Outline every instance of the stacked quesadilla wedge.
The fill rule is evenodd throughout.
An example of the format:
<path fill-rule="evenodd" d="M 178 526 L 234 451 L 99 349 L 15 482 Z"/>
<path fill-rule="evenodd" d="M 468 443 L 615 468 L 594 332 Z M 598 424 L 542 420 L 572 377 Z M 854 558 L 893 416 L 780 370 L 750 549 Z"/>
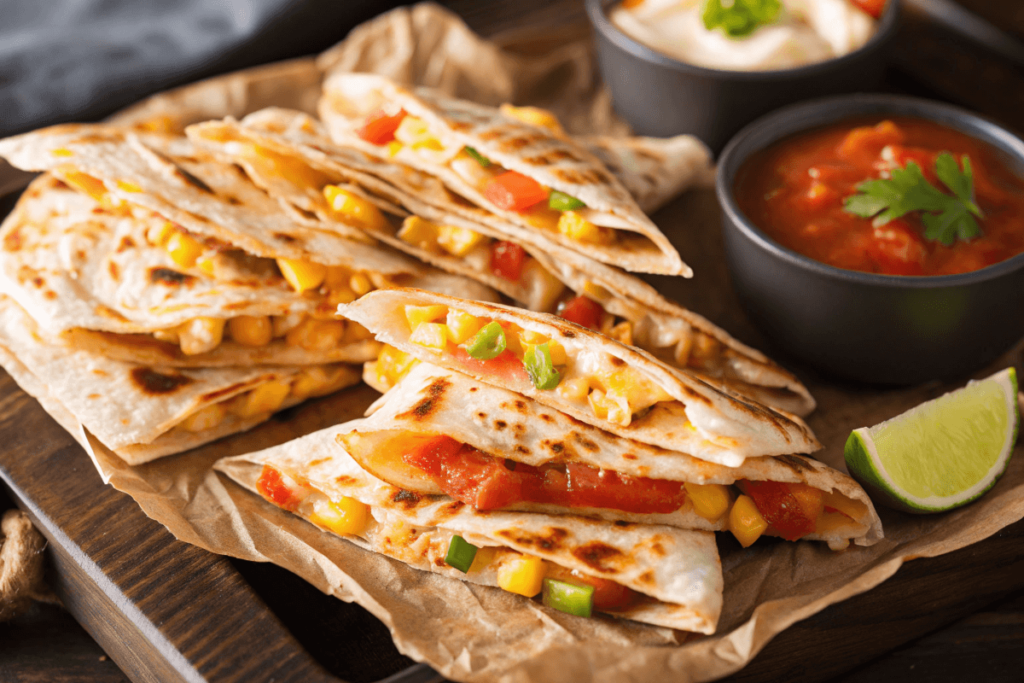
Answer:
<path fill-rule="evenodd" d="M 546 604 L 587 617 L 592 610 L 649 624 L 708 634 L 714 632 L 722 606 L 723 572 L 712 533 L 656 525 L 610 524 L 577 516 L 511 512 L 482 512 L 444 495 L 422 496 L 410 490 L 390 485 L 365 471 L 335 443 L 336 427 L 270 449 L 219 461 L 214 467 L 265 499 L 359 545 L 421 569 L 476 584 L 496 586 L 531 598 L 544 591 Z"/>
<path fill-rule="evenodd" d="M 803 416 L 815 408 L 813 398 L 793 375 L 700 316 L 668 300 L 642 280 L 557 244 L 545 249 L 515 239 L 493 225 L 502 219 L 454 194 L 443 182 L 424 172 L 325 139 L 320 124 L 302 113 L 270 108 L 250 115 L 240 122 L 229 120 L 193 125 L 187 132 L 195 143 L 211 149 L 224 160 L 239 164 L 269 194 L 320 220 L 325 229 L 356 222 L 361 216 L 369 234 L 415 258 L 489 286 L 529 309 L 547 312 L 561 311 L 565 317 L 650 352 L 671 365 L 691 370 L 762 402 Z M 384 218 L 392 202 L 409 213 L 400 227 Z M 376 386 L 385 387 L 389 381 L 382 376 Z M 611 149 L 625 155 L 621 144 Z"/>

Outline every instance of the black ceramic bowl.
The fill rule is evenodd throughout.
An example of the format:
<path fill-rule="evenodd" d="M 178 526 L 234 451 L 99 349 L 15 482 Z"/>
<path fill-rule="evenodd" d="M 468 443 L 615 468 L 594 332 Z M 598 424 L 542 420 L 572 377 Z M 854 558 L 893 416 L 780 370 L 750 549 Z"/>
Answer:
<path fill-rule="evenodd" d="M 906 385 L 930 380 L 959 377 L 988 364 L 1024 336 L 1024 254 L 974 272 L 957 275 L 922 277 L 889 276 L 841 269 L 818 262 L 779 245 L 746 218 L 732 197 L 736 173 L 751 154 L 793 134 L 848 119 L 869 116 L 904 116 L 931 120 L 962 132 L 1002 150 L 1008 167 L 1024 178 L 1024 142 L 1001 127 L 967 111 L 937 102 L 887 95 L 850 95 L 813 101 L 785 108 L 751 123 L 730 142 L 721 156 L 717 173 L 717 195 L 722 208 L 727 261 L 735 288 L 748 315 L 776 344 L 828 374 L 863 382 Z"/>
<path fill-rule="evenodd" d="M 616 110 L 633 128 L 637 134 L 663 137 L 686 133 L 696 135 L 717 154 L 734 133 L 758 116 L 782 106 L 810 98 L 843 93 L 872 90 L 880 83 L 884 67 L 884 48 L 895 34 L 901 0 L 890 0 L 879 22 L 877 32 L 865 46 L 843 57 L 794 69 L 746 72 L 711 69 L 681 62 L 654 50 L 624 34 L 608 19 L 607 10 L 619 0 L 586 0 L 588 16 L 595 29 L 598 63 L 603 78 L 610 88 Z"/>

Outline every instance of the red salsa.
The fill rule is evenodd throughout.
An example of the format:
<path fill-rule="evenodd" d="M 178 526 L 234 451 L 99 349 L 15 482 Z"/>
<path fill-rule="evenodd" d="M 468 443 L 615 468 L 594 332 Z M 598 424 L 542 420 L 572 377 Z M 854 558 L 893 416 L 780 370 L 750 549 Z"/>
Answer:
<path fill-rule="evenodd" d="M 781 245 L 818 261 L 840 268 L 892 275 L 927 276 L 972 272 L 1024 252 L 1024 181 L 1007 166 L 998 150 L 970 136 L 930 121 L 908 118 L 849 122 L 804 133 L 785 140 L 751 156 L 739 172 L 734 189 L 737 202 L 748 218 Z M 858 188 L 867 180 L 892 180 L 915 164 L 933 190 L 957 199 L 936 168 L 942 153 L 953 154 L 959 173 L 969 170 L 961 163 L 966 155 L 973 184 L 971 200 L 979 214 L 969 219 L 980 228 L 980 234 L 969 238 L 955 237 L 948 246 L 928 232 L 926 222 L 945 216 L 936 211 L 912 210 L 883 224 L 879 217 L 863 217 L 847 210 L 848 199 L 862 192 Z"/>

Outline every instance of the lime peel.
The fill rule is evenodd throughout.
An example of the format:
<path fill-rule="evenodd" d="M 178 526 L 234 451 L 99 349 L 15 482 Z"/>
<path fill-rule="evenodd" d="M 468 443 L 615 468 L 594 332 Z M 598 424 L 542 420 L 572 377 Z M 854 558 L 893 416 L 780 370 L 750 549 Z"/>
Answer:
<path fill-rule="evenodd" d="M 969 383 L 966 387 L 920 405 L 896 417 L 874 426 L 854 430 L 847 441 L 844 454 L 849 471 L 869 492 L 876 501 L 894 508 L 916 513 L 938 512 L 955 508 L 975 500 L 992 487 L 1006 469 L 1016 441 L 1019 427 L 1016 372 L 1012 367 L 983 380 Z"/>

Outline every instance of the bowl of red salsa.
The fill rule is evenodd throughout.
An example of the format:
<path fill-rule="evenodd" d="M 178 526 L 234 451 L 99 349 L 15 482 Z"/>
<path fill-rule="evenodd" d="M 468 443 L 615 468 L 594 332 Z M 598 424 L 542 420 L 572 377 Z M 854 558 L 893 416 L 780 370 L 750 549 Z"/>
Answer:
<path fill-rule="evenodd" d="M 966 110 L 931 101 L 887 95 L 852 95 L 813 101 L 779 110 L 749 125 L 728 144 L 719 161 L 717 194 L 723 209 L 727 258 L 736 291 L 749 315 L 778 345 L 829 374 L 870 383 L 906 384 L 965 375 L 992 361 L 1024 336 L 1024 143 L 1009 131 Z"/>

